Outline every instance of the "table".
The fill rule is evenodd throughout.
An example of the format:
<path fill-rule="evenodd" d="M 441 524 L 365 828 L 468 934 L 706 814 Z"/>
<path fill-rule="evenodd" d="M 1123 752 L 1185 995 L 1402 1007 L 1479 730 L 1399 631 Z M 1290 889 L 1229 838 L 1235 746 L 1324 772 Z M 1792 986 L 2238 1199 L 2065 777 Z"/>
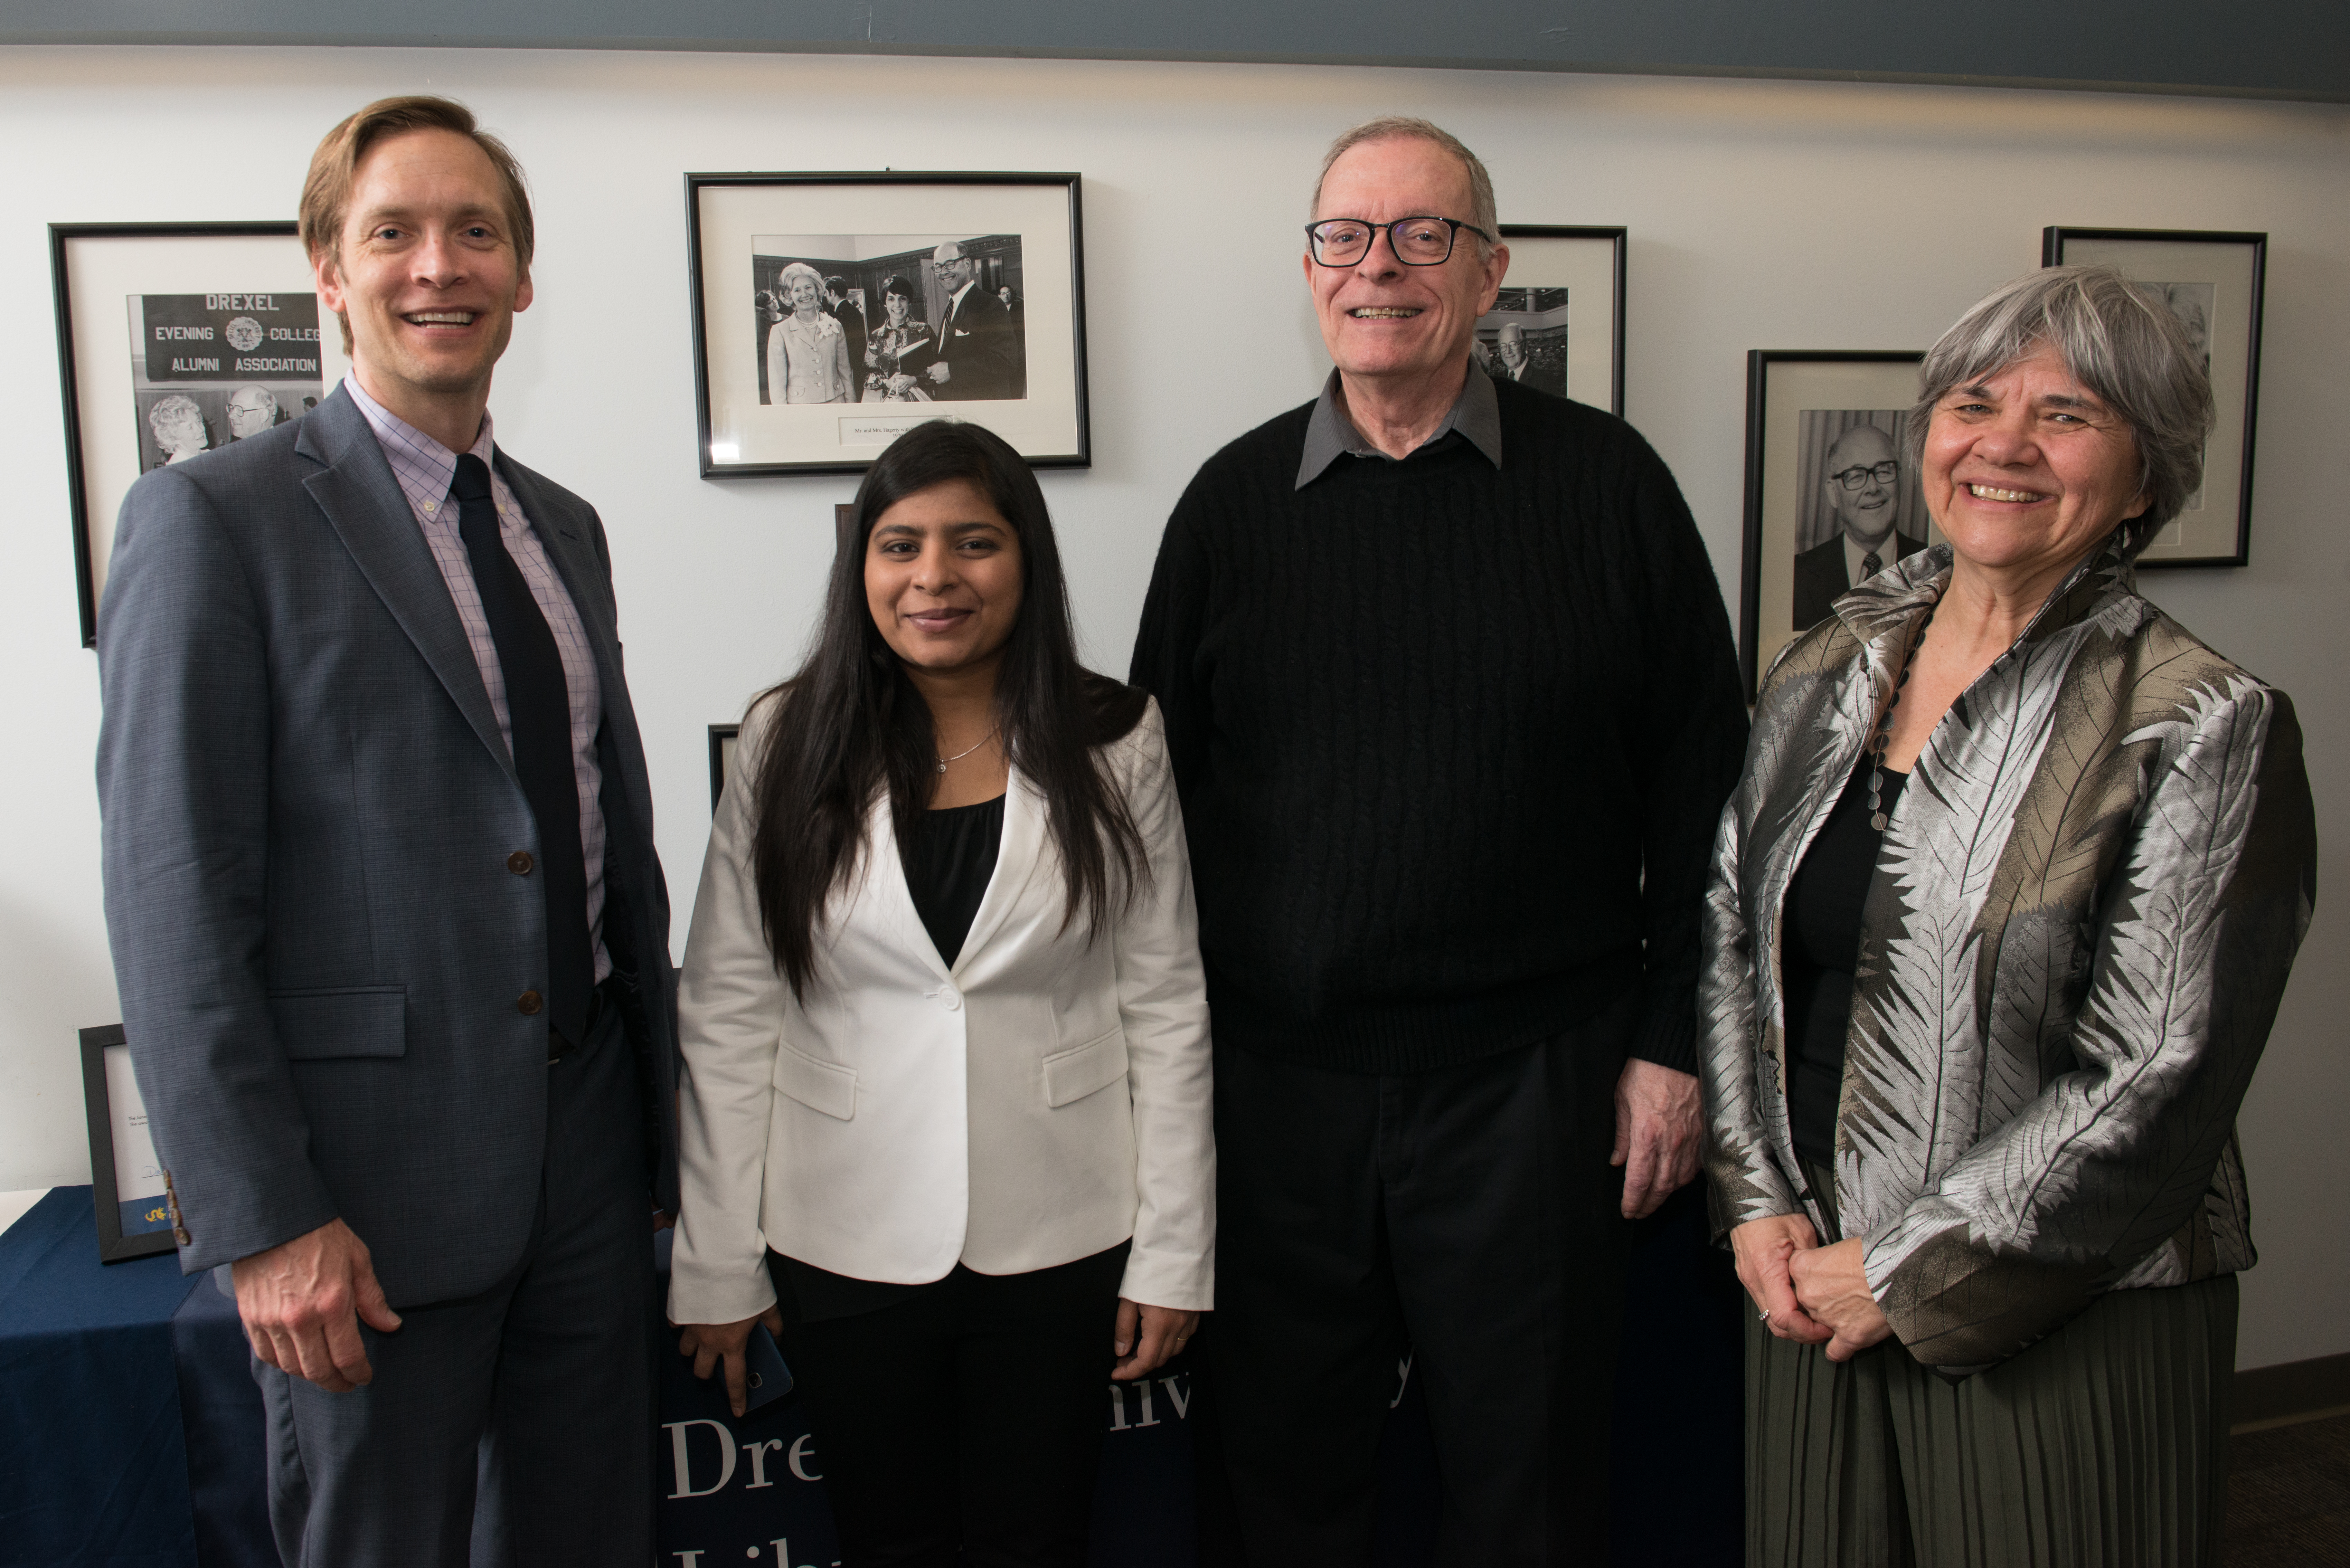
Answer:
<path fill-rule="evenodd" d="M 249 1376 L 221 1378 L 222 1366 L 241 1367 L 244 1347 L 233 1306 L 203 1279 L 189 1281 L 168 1254 L 105 1266 L 99 1260 L 89 1187 L 54 1189 L 0 1238 L 0 1564 L 37 1568 L 86 1564 L 109 1568 L 197 1568 L 201 1565 L 273 1564 L 260 1487 L 259 1397 Z M 243 1411 L 257 1440 L 243 1452 L 224 1451 L 216 1437 Z"/>
<path fill-rule="evenodd" d="M 234 1304 L 203 1276 L 183 1278 L 171 1254 L 110 1265 L 99 1263 L 88 1187 L 55 1189 L 0 1238 L 0 1568 L 277 1568 L 263 1495 L 263 1412 Z M 1741 1295 L 1723 1256 L 1707 1244 L 1701 1194 L 1690 1189 L 1637 1231 L 1627 1311 L 1627 1354 L 1618 1383 L 1614 1497 L 1619 1568 L 1740 1562 Z M 716 1387 L 697 1383 L 664 1330 L 657 1359 L 656 1526 L 661 1568 L 834 1568 L 838 1552 L 821 1485 L 822 1450 L 792 1397 L 736 1420 Z M 1194 1561 L 1190 1367 L 1179 1357 L 1143 1386 L 1105 1387 L 1106 1446 L 1093 1533 L 1096 1568 L 1189 1568 Z M 1433 1452 L 1416 1380 L 1406 1380 L 1383 1444 L 1376 1568 L 1419 1568 L 1430 1561 L 1440 1508 Z M 666 1231 L 655 1252 L 665 1278 Z"/>

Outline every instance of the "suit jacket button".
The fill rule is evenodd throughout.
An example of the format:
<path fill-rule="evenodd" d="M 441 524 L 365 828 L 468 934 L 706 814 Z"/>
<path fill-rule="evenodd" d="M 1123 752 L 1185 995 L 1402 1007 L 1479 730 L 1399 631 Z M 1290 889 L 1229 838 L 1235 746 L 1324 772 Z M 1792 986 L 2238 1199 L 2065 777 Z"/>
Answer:
<path fill-rule="evenodd" d="M 941 989 L 937 993 L 937 997 L 941 1006 L 948 1011 L 952 1012 L 960 1009 L 962 998 L 954 988 L 948 986 Z"/>
<path fill-rule="evenodd" d="M 535 1016 L 541 1012 L 544 1004 L 542 995 L 536 989 L 523 992 L 516 1002 L 518 1012 L 526 1016 Z"/>
<path fill-rule="evenodd" d="M 172 1232 L 176 1242 L 180 1247 L 185 1248 L 192 1245 L 192 1238 L 184 1226 L 175 1226 Z"/>
<path fill-rule="evenodd" d="M 531 854 L 525 850 L 516 850 L 509 856 L 506 862 L 508 869 L 514 874 L 519 876 L 529 876 L 534 869 L 535 862 Z"/>

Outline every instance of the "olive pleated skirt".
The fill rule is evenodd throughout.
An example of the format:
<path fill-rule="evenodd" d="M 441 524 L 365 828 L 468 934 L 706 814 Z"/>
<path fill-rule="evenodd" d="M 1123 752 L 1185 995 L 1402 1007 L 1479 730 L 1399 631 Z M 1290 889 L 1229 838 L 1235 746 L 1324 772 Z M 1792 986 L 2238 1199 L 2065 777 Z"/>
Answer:
<path fill-rule="evenodd" d="M 1777 1339 L 1755 1320 L 1747 1323 L 1747 1502 L 1749 1568 L 2204 1568 L 2218 1563 L 2226 1482 L 2227 1391 L 2232 1375 L 2238 1310 L 2237 1281 L 2231 1274 L 2181 1287 L 2113 1291 L 2041 1343 L 1999 1366 L 1952 1386 L 1919 1365 L 1893 1339 L 1839 1366 L 1820 1347 Z"/>

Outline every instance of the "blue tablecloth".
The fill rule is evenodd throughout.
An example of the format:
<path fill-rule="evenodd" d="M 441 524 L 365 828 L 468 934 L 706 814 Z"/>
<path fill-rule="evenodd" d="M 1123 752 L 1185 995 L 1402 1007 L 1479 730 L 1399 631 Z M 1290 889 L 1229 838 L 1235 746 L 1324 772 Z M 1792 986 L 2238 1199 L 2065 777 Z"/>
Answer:
<path fill-rule="evenodd" d="M 74 1563 L 115 1568 L 193 1568 L 196 1562 L 184 1442 L 173 1356 L 172 1317 L 192 1291 L 171 1253 L 108 1266 L 100 1262 L 89 1187 L 54 1189 L 0 1238 L 0 1564 L 43 1568 Z"/>

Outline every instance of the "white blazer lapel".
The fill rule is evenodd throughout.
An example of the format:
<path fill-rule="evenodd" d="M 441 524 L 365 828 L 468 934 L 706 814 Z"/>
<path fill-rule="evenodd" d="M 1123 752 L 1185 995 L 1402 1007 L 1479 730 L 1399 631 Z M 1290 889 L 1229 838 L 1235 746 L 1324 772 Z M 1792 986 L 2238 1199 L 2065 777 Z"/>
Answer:
<path fill-rule="evenodd" d="M 1003 924 L 1023 894 L 1044 850 L 1046 826 L 1044 802 L 1014 767 L 1008 772 L 1003 830 L 996 866 L 953 968 L 956 972 L 963 971 Z"/>

